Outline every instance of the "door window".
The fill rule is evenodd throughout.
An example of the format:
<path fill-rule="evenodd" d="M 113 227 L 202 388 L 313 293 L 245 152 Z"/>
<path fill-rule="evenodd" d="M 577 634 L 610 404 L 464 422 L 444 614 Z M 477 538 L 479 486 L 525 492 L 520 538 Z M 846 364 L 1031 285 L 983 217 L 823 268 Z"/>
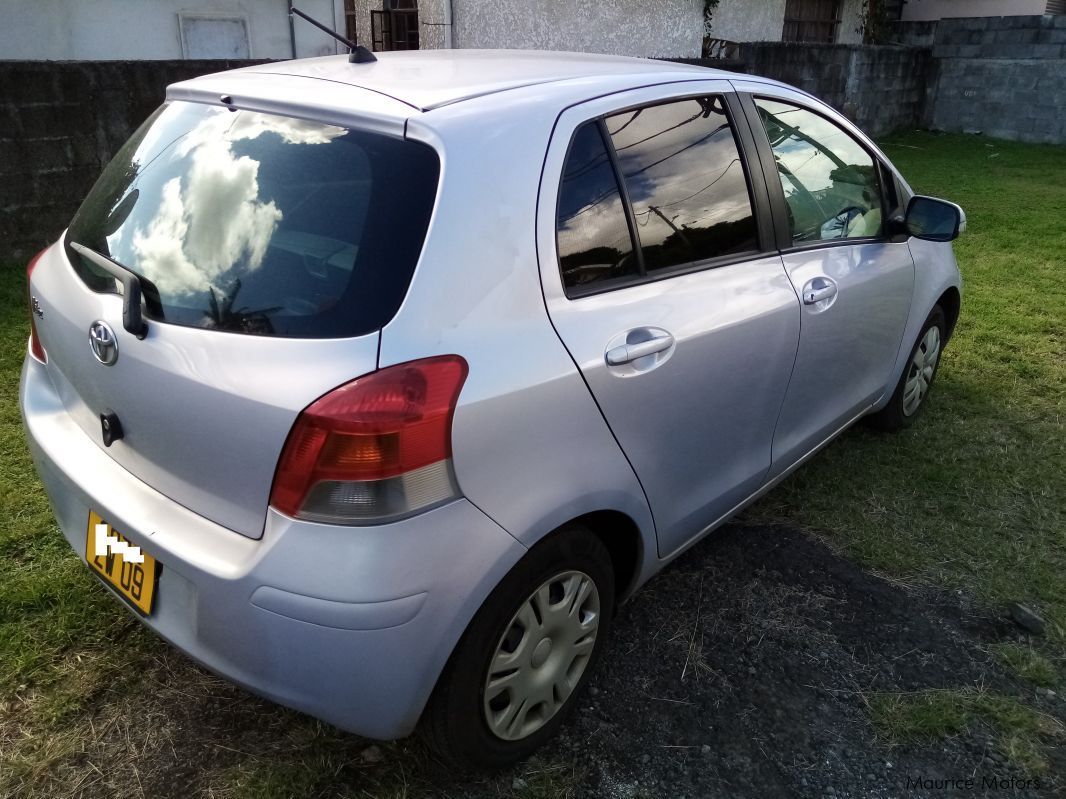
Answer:
<path fill-rule="evenodd" d="M 579 128 L 572 142 L 562 174 L 557 211 L 557 246 L 564 285 L 568 289 L 640 275 L 625 210 L 614 170 L 597 121 L 591 121 Z"/>
<path fill-rule="evenodd" d="M 756 226 L 748 186 L 738 148 L 720 96 L 704 96 L 646 107 L 607 117 L 606 124 L 626 187 L 641 251 L 643 265 L 646 273 L 758 249 Z"/>
<path fill-rule="evenodd" d="M 797 106 L 767 99 L 755 99 L 756 105 L 773 151 L 785 197 L 793 245 L 829 240 L 880 237 L 883 229 L 883 202 L 878 164 L 860 144 L 840 127 L 821 116 Z"/>

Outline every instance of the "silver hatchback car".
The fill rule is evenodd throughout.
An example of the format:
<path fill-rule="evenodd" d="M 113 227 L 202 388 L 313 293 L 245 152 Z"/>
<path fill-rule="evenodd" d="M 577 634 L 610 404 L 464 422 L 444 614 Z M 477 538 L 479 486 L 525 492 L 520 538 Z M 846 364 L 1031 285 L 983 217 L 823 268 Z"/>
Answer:
<path fill-rule="evenodd" d="M 446 51 L 386 54 L 366 63 L 338 57 L 264 65 L 181 82 L 108 166 L 62 237 L 28 267 L 32 330 L 19 396 L 30 446 L 62 531 L 90 569 L 150 627 L 206 667 L 266 697 L 365 736 L 392 740 L 421 726 L 443 755 L 461 766 L 498 767 L 524 757 L 555 732 L 602 654 L 614 609 L 668 562 L 772 486 L 861 416 L 891 430 L 909 425 L 921 412 L 960 308 L 960 278 L 950 243 L 966 223 L 957 205 L 916 195 L 875 144 L 835 111 L 805 93 L 769 80 L 656 61 L 560 53 Z"/>

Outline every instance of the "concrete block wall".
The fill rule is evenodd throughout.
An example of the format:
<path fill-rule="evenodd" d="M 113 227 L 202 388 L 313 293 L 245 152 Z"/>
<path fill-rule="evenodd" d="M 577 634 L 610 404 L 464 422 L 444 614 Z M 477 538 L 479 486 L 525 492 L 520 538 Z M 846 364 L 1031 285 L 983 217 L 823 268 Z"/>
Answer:
<path fill-rule="evenodd" d="M 926 119 L 928 127 L 943 131 L 981 133 L 989 136 L 1033 143 L 1066 143 L 1066 59 L 1030 60 L 1004 59 L 999 60 L 952 58 L 939 60 L 935 101 L 931 103 Z"/>
<path fill-rule="evenodd" d="M 745 72 L 781 80 L 809 92 L 833 106 L 871 135 L 880 136 L 898 129 L 917 126 L 923 118 L 926 99 L 926 77 L 930 70 L 930 51 L 926 48 L 910 47 L 767 43 L 742 44 L 740 58 Z"/>
<path fill-rule="evenodd" d="M 892 23 L 889 30 L 888 44 L 915 46 L 932 47 L 935 42 L 938 23 L 934 21 L 908 21 Z"/>
<path fill-rule="evenodd" d="M 88 62 L 0 61 L 0 178 L 0 258 L 22 262 L 53 240 L 67 225 L 104 166 L 138 126 L 163 102 L 167 84 L 244 64 L 221 61 L 122 61 Z"/>
<path fill-rule="evenodd" d="M 936 22 L 936 34 L 933 46 L 933 55 L 937 58 L 1012 59 L 1062 59 L 1066 50 L 1066 16 L 1021 16 L 945 19 Z"/>
<path fill-rule="evenodd" d="M 942 19 L 934 22 L 909 22 L 896 24 L 891 37 L 898 45 L 874 47 L 806 44 L 760 43 L 741 45 L 741 70 L 794 84 L 830 103 L 874 136 L 909 127 L 925 127 L 952 132 L 980 132 L 991 136 L 1035 143 L 1066 143 L 1066 15 Z"/>
<path fill-rule="evenodd" d="M 937 70 L 930 77 L 930 97 L 922 123 L 930 128 L 954 132 L 980 132 L 991 136 L 1035 143 L 1066 143 L 1066 16 L 1043 15 L 957 19 L 945 19 L 938 21 L 932 53 Z"/>

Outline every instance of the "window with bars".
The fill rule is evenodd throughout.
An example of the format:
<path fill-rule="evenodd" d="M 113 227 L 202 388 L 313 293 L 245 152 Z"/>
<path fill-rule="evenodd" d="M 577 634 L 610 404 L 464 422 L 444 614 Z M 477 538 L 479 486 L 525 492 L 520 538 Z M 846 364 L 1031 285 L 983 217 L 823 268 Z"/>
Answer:
<path fill-rule="evenodd" d="M 836 41 L 841 18 L 841 0 L 786 0 L 782 41 L 832 43 Z"/>
<path fill-rule="evenodd" d="M 356 0 L 344 0 L 344 9 L 345 35 L 351 42 L 357 42 L 358 38 L 356 12 L 355 4 Z"/>
<path fill-rule="evenodd" d="M 417 0 L 384 0 L 384 9 L 371 11 L 372 49 L 376 51 L 399 50 L 419 50 L 419 28 Z"/>

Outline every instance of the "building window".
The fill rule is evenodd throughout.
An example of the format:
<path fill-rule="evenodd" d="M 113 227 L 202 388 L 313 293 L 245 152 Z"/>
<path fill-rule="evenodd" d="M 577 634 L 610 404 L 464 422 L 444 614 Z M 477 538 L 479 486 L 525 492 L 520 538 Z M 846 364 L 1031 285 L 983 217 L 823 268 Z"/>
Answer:
<path fill-rule="evenodd" d="M 209 14 L 186 14 L 182 12 L 178 14 L 183 55 L 187 59 L 231 59 L 235 60 L 250 59 L 251 53 L 248 20 L 242 16 L 232 16 Z"/>
<path fill-rule="evenodd" d="M 836 41 L 841 18 L 841 0 L 786 0 L 782 41 L 832 43 Z"/>
<path fill-rule="evenodd" d="M 372 42 L 372 49 L 376 51 L 403 50 L 419 50 L 419 36 L 417 0 L 384 0 L 384 9 L 371 12 Z"/>
<path fill-rule="evenodd" d="M 344 10 L 345 32 L 346 38 L 353 42 L 358 42 L 358 33 L 355 0 L 344 0 Z"/>

